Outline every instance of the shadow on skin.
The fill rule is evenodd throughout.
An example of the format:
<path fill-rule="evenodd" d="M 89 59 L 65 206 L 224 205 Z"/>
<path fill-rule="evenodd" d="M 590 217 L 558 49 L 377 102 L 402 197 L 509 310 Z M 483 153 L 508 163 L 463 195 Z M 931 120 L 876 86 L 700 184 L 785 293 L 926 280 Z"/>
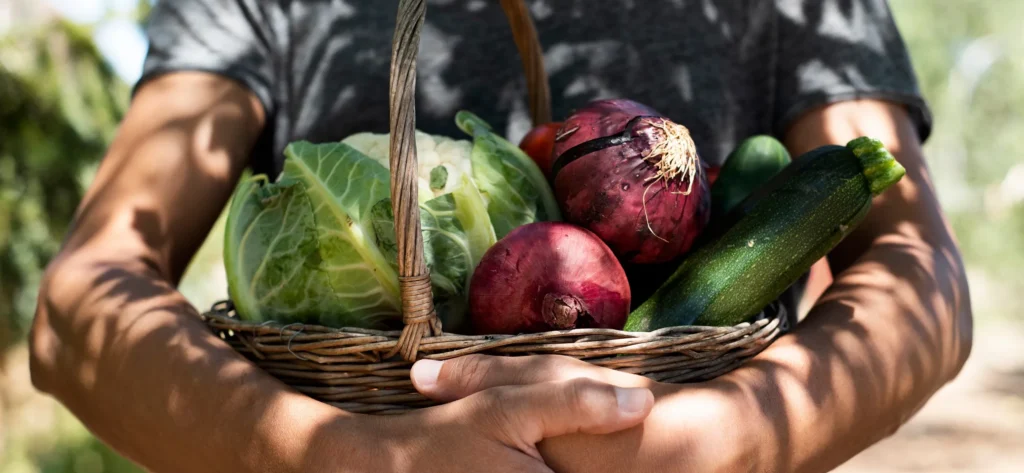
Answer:
<path fill-rule="evenodd" d="M 185 324 L 202 324 L 196 311 L 174 289 L 173 284 L 141 283 L 141 276 L 166 275 L 176 284 L 188 261 L 175 261 L 165 268 L 160 264 L 172 244 L 185 248 L 197 248 L 221 209 L 209 209 L 205 203 L 186 196 L 174 210 L 180 215 L 166 215 L 140 204 L 132 211 L 132 227 L 146 244 L 164 254 L 151 255 L 132 265 L 118 260 L 96 263 L 93 269 L 98 271 L 93 280 L 80 282 L 100 288 L 87 300 L 62 301 L 50 313 L 62 313 L 96 303 L 101 299 L 127 313 L 139 314 L 132 322 L 110 317 L 104 326 L 94 327 L 80 319 L 59 319 L 71 325 L 54 328 L 60 333 L 79 333 L 90 330 L 90 337 L 111 338 L 140 329 L 137 324 L 156 324 L 128 350 L 134 353 L 159 352 L 159 356 L 174 357 L 171 364 L 184 371 L 217 373 L 220 380 L 241 386 L 230 398 L 221 400 L 223 408 L 234 411 L 246 410 L 258 419 L 264 419 L 274 406 L 245 385 L 250 378 L 263 376 L 236 352 L 228 363 L 215 363 L 201 354 L 234 350 L 214 335 L 196 337 L 180 329 Z M 928 288 L 914 300 L 902 300 L 889 292 L 890 299 L 902 308 L 907 317 L 893 323 L 909 324 L 915 337 L 905 341 L 914 354 L 906 365 L 896 366 L 867 349 L 856 359 L 827 357 L 834 351 L 820 350 L 819 355 L 807 361 L 812 367 L 827 366 L 836 371 L 848 366 L 863 367 L 883 378 L 898 378 L 891 391 L 870 387 L 849 392 L 837 392 L 833 376 L 810 380 L 806 374 L 765 359 L 756 359 L 740 369 L 756 381 L 742 385 L 724 378 L 715 385 L 724 392 L 755 392 L 761 411 L 749 413 L 753 420 L 771 425 L 774 436 L 769 440 L 779 444 L 781 454 L 773 471 L 789 471 L 794 460 L 786 454 L 796 449 L 791 440 L 801 418 L 810 414 L 785 411 L 777 401 L 783 392 L 769 380 L 788 379 L 807 387 L 814 409 L 828 411 L 830 404 L 845 396 L 860 396 L 855 403 L 860 406 L 883 405 L 903 395 L 894 388 L 902 384 L 913 386 L 935 376 L 938 360 L 949 359 L 950 340 L 940 339 L 940 321 L 931 315 L 937 312 L 948 313 L 949 307 L 939 307 L 941 294 L 958 293 L 954 274 L 962 268 L 956 256 L 938 251 L 923 256 L 918 248 L 895 243 L 882 245 L 900 255 L 899 264 L 915 278 L 938 276 L 940 285 Z M 808 330 L 829 333 L 834 343 L 847 343 L 851 340 L 862 340 L 868 335 L 856 319 L 872 314 L 855 314 L 851 304 L 868 303 L 857 299 L 858 290 L 873 285 L 860 270 L 850 270 L 823 297 L 817 307 L 791 336 L 791 342 L 800 343 Z M 625 84 L 620 92 L 654 104 L 667 104 L 676 109 L 686 109 L 691 103 L 681 97 L 646 97 L 640 84 L 648 77 L 635 71 L 656 70 L 641 50 L 637 50 L 637 68 L 626 69 L 620 63 L 594 64 L 582 57 L 569 61 L 614 84 Z M 222 186 L 236 178 L 240 170 L 192 165 L 203 172 L 191 173 L 169 166 L 156 176 L 161 186 L 176 186 L 180 189 Z M 84 389 L 98 385 L 130 385 L 116 363 L 105 363 L 109 370 L 97 371 L 95 359 L 118 359 L 124 354 L 112 352 L 112 344 L 105 343 L 87 359 L 61 361 L 66 366 L 78 366 L 93 373 L 93 382 Z M 210 134 L 198 134 L 184 122 L 171 124 L 166 132 L 196 135 L 195 149 L 222 151 L 229 145 L 219 140 L 218 131 L 232 126 L 240 111 L 227 109 L 213 115 Z M 89 217 L 76 234 L 89 236 L 100 232 L 102 224 L 117 216 L 109 208 L 97 207 L 119 183 L 99 181 L 91 191 L 96 194 L 86 200 L 80 215 Z M 216 416 L 207 417 L 180 403 L 183 393 L 201 391 L 202 385 L 180 385 L 167 392 L 160 405 L 180 419 L 179 429 L 187 430 L 190 425 L 217 421 Z M 363 110 L 386 102 L 386 69 L 381 69 L 381 92 L 372 94 L 355 94 L 350 101 L 325 101 L 317 106 Z M 569 93 L 576 79 L 567 72 L 553 72 L 552 90 L 572 97 L 559 105 L 564 113 L 570 104 L 579 104 L 597 96 L 600 87 L 575 96 Z M 615 435 L 616 454 L 625 460 L 640 455 L 645 429 L 640 427 Z M 307 139 L 332 140 L 356 130 L 386 124 L 386 115 L 330 127 L 330 132 L 315 132 Z M 460 107 L 485 110 L 511 106 L 493 90 L 483 93 L 469 88 Z M 326 43 L 318 54 L 327 54 L 328 49 L 346 59 L 329 63 L 348 71 L 360 69 L 360 56 L 338 44 Z M 690 13 L 687 8 L 642 9 L 638 14 L 657 15 L 657 21 L 686 23 Z M 819 27 L 823 16 L 821 6 L 805 8 L 806 24 L 783 22 L 778 28 L 811 31 Z M 199 217 L 198 231 L 171 241 L 168 222 Z M 295 89 L 287 92 L 301 97 L 278 112 L 300 118 L 313 96 L 305 96 Z M 827 70 L 851 77 L 858 71 L 840 58 L 821 58 Z M 679 456 L 678 451 L 655 450 L 644 460 L 667 465 Z M 694 120 L 694 137 L 713 136 L 714 120 Z M 139 143 L 127 143 L 125 152 L 137 159 L 160 159 L 147 153 Z M 463 40 L 454 47 L 453 57 L 470 56 L 478 44 Z M 510 37 L 490 53 L 514 58 L 514 46 Z M 314 438 L 330 439 L 340 426 L 325 422 Z M 435 452 L 411 451 L 413 465 L 431 462 Z M 365 13 L 358 9 L 348 21 L 335 20 L 334 26 L 343 30 L 348 23 L 358 24 Z M 586 38 L 590 41 L 619 41 L 622 32 L 610 27 L 607 37 Z M 503 69 L 504 78 L 509 84 L 519 80 L 519 69 Z M 823 50 L 842 44 L 840 39 L 821 38 Z M 719 27 L 708 29 L 713 41 L 726 42 Z M 782 124 L 765 119 L 763 128 L 753 132 L 769 132 Z M 442 426 L 428 423 L 409 435 L 420 435 Z M 847 18 L 853 15 L 851 2 L 837 2 Z M 568 436 L 564 441 L 586 445 L 588 436 Z M 312 446 L 307 446 L 309 466 L 319 464 Z M 457 34 L 471 37 L 480 26 L 473 24 Z M 849 438 L 845 440 L 867 446 L 874 438 Z M 347 452 L 348 446 L 337 445 L 337 456 L 367 452 Z M 884 52 L 872 52 L 881 64 L 888 59 Z M 884 286 L 873 294 L 874 299 L 886 294 Z M 66 357 L 78 355 L 69 349 L 60 354 Z M 159 340 L 170 340 L 173 346 L 160 346 Z M 273 129 L 273 133 L 289 134 L 292 130 Z M 878 412 L 862 412 L 865 417 L 878 416 Z M 872 255 L 867 253 L 861 260 L 870 263 Z M 818 313 L 829 313 L 828 319 L 814 316 Z M 688 51 L 673 59 L 686 60 Z M 107 175 L 120 175 L 117 169 L 108 171 Z M 380 452 L 381 458 L 389 458 L 388 452 Z M 443 15 L 443 7 L 432 10 Z M 459 66 L 479 67 L 459 62 Z M 452 128 L 450 136 L 460 136 Z M 225 435 L 245 435 L 234 431 Z M 318 67 L 311 63 L 299 67 Z M 504 120 L 495 120 L 497 128 Z M 159 448 L 155 441 L 149 448 Z M 149 373 L 158 378 L 162 373 Z M 692 419 L 679 419 L 682 424 Z"/>
<path fill-rule="evenodd" d="M 969 308 L 967 288 L 962 284 L 963 264 L 949 237 L 934 230 L 943 228 L 932 186 L 923 166 L 907 166 L 907 177 L 875 202 L 871 214 L 879 216 L 901 215 L 903 207 L 937 209 L 889 223 L 903 236 L 887 236 L 876 240 L 864 237 L 872 228 L 865 224 L 843 242 L 836 254 L 861 255 L 854 261 L 830 258 L 837 279 L 795 331 L 775 343 L 808 347 L 809 358 L 783 364 L 760 355 L 739 369 L 706 385 L 694 385 L 695 389 L 709 388 L 728 396 L 738 394 L 752 399 L 759 410 L 746 413 L 751 423 L 769 426 L 770 434 L 760 441 L 770 443 L 777 454 L 770 471 L 793 471 L 796 453 L 816 447 L 793 443 L 809 422 L 833 422 L 845 426 L 851 419 L 834 419 L 835 404 L 863 406 L 856 419 L 870 431 L 836 432 L 837 438 L 814 439 L 820 446 L 831 439 L 842 444 L 845 451 L 861 450 L 894 432 L 923 406 L 908 406 L 908 399 L 918 399 L 946 373 L 958 372 L 951 364 L 962 357 L 960 340 L 969 338 L 970 327 L 936 314 L 956 314 L 956 307 Z M 545 441 L 556 446 L 543 452 L 593 449 L 595 444 L 624 446 L 612 465 L 607 464 L 609 455 L 595 451 L 590 464 L 558 465 L 557 472 L 627 469 L 640 472 L 633 462 L 649 465 L 677 465 L 669 471 L 685 471 L 692 467 L 676 445 L 645 445 L 642 452 L 637 450 L 644 433 L 640 428 L 609 436 L 608 444 L 590 436 L 576 435 Z M 897 307 L 900 317 L 891 319 L 892 333 L 911 334 L 898 341 L 905 355 L 899 363 L 873 348 L 871 339 L 884 340 L 885 333 L 871 332 L 862 321 L 872 317 L 871 307 Z M 806 387 L 806 404 L 798 411 L 788 408 L 794 404 L 780 402 L 784 395 L 792 398 L 792 390 L 783 390 L 781 383 Z M 817 28 L 822 16 L 821 7 L 805 9 L 806 24 L 785 24 L 785 28 Z M 850 372 L 867 372 L 884 384 L 849 386 Z M 693 422 L 697 428 L 709 413 L 693 411 L 692 415 L 675 413 L 681 426 Z M 903 418 L 885 418 L 880 406 L 906 406 Z M 842 64 L 841 58 L 823 59 L 831 69 L 851 74 L 852 65 Z M 809 333 L 829 334 L 824 346 L 813 345 Z M 830 345 L 859 346 L 857 350 L 832 350 Z M 880 64 L 889 59 L 868 50 L 865 54 L 877 55 Z M 818 472 L 838 465 L 818 465 Z M 920 235 L 926 244 L 919 243 L 915 237 Z"/>
<path fill-rule="evenodd" d="M 940 339 L 940 322 L 932 315 L 939 309 L 936 305 L 941 288 L 931 287 L 921 294 L 919 300 L 895 300 L 906 316 L 893 323 L 908 324 L 914 336 L 905 341 L 911 355 L 900 365 L 870 349 L 870 343 L 856 358 L 832 354 L 841 353 L 826 348 L 815 350 L 804 366 L 779 363 L 770 359 L 756 358 L 734 372 L 705 385 L 695 384 L 695 389 L 712 391 L 728 397 L 741 396 L 751 398 L 759 409 L 745 414 L 751 423 L 768 426 L 771 433 L 759 441 L 770 442 L 778 454 L 770 471 L 793 471 L 794 461 L 791 453 L 802 448 L 793 443 L 803 425 L 813 421 L 829 421 L 835 403 L 869 406 L 900 405 L 912 390 L 932 382 L 941 370 L 940 361 L 952 359 L 951 340 Z M 544 441 L 541 450 L 558 472 L 593 471 L 655 471 L 637 467 L 637 463 L 678 467 L 660 471 L 687 471 L 698 466 L 689 464 L 676 439 L 667 439 L 664 445 L 653 444 L 641 427 L 608 436 L 604 441 L 593 436 L 573 435 Z M 868 335 L 858 318 L 871 317 L 870 313 L 855 313 L 853 306 L 867 307 L 879 303 L 889 303 L 884 281 L 859 283 L 858 279 L 871 277 L 859 266 L 842 276 L 794 333 L 786 335 L 785 344 L 805 344 L 806 334 L 812 331 L 828 333 L 833 344 L 865 343 Z M 837 433 L 846 446 L 866 447 L 895 431 L 907 419 L 884 419 L 881 411 L 863 410 L 856 415 L 866 424 L 887 426 L 885 432 Z M 927 259 L 921 259 L 918 251 L 908 246 L 894 245 L 884 251 L 896 251 L 905 256 L 897 263 L 911 268 L 914 279 L 931 272 L 930 265 L 949 265 L 939 251 Z M 882 386 L 842 385 L 832 374 L 846 369 L 864 370 L 881 379 L 892 380 L 884 390 Z M 652 418 L 676 417 L 680 426 L 691 424 L 698 433 L 702 425 L 716 420 L 715 413 L 700 411 L 684 413 L 654 410 Z M 780 400 L 784 394 L 779 382 L 807 387 L 808 405 L 799 411 L 789 410 Z M 583 452 L 594 449 L 594 445 L 614 446 L 614 455 L 599 450 L 583 457 L 583 463 L 568 465 L 550 454 L 574 449 Z M 861 289 L 871 290 L 870 300 L 859 300 L 857 295 Z M 935 271 L 946 282 L 953 283 L 950 271 Z M 742 464 L 734 471 L 747 471 L 748 464 Z M 748 456 L 738 461 L 754 462 L 754 458 Z M 825 374 L 811 379 L 810 372 Z M 863 260 L 870 261 L 873 255 L 867 254 Z"/>

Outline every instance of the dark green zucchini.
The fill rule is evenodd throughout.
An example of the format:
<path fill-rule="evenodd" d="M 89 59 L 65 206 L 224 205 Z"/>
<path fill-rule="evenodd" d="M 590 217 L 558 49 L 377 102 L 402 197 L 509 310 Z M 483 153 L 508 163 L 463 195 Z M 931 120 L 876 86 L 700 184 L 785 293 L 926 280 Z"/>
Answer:
<path fill-rule="evenodd" d="M 715 236 L 705 241 L 685 258 L 678 268 L 655 293 L 631 313 L 625 326 L 627 331 L 649 331 L 664 327 L 689 325 L 729 326 L 749 320 L 776 299 L 817 261 L 828 253 L 863 220 L 871 206 L 873 198 L 902 178 L 906 171 L 878 141 L 863 137 L 852 141 L 846 146 L 825 146 L 804 154 L 745 199 L 715 225 Z"/>
<path fill-rule="evenodd" d="M 716 220 L 725 214 L 790 163 L 792 158 L 783 144 L 771 136 L 765 135 L 755 135 L 744 140 L 728 156 L 711 188 L 712 220 Z"/>

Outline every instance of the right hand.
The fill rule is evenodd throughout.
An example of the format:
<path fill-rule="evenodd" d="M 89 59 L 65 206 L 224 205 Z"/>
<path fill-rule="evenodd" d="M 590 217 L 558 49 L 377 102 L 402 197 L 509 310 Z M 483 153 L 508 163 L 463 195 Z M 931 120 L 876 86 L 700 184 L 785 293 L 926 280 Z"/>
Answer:
<path fill-rule="evenodd" d="M 380 457 L 377 471 L 392 471 L 426 473 L 488 472 L 551 473 L 535 447 L 542 439 L 574 433 L 606 434 L 638 426 L 651 411 L 654 401 L 652 392 L 645 388 L 621 388 L 589 379 L 575 379 L 568 381 L 491 388 L 453 402 L 397 416 L 360 416 L 360 421 L 370 423 L 368 430 L 380 433 Z M 414 381 L 423 374 L 413 371 Z"/>

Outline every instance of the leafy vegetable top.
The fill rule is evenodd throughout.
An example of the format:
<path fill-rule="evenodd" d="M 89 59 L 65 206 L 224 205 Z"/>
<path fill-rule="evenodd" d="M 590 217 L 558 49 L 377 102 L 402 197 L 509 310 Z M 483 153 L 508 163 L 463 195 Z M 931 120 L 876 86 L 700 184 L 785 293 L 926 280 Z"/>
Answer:
<path fill-rule="evenodd" d="M 314 323 L 338 327 L 397 328 L 401 321 L 397 265 L 397 251 L 387 166 L 388 135 L 360 133 L 337 143 L 315 144 L 300 140 L 286 147 L 284 170 L 274 183 L 260 175 L 239 184 L 230 207 L 225 238 L 225 259 L 230 296 L 242 318 L 247 320 Z M 469 279 L 485 251 L 510 230 L 529 222 L 560 219 L 552 193 L 533 161 L 472 114 L 459 113 L 460 126 L 473 138 L 472 143 L 418 133 L 420 213 L 426 261 L 431 274 L 435 303 L 446 330 L 459 331 L 465 318 Z"/>

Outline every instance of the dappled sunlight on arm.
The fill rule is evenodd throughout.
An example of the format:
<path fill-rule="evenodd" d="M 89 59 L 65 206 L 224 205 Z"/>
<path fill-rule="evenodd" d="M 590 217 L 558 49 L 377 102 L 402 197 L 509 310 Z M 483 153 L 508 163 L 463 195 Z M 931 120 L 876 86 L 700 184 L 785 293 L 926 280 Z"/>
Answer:
<path fill-rule="evenodd" d="M 796 125 L 787 142 L 794 155 L 825 144 L 844 144 L 852 138 L 867 134 L 881 138 L 908 170 L 907 177 L 876 200 L 866 222 L 832 254 L 834 281 L 799 325 L 745 365 L 709 382 L 682 386 L 656 385 L 657 405 L 643 427 L 607 436 L 571 436 L 547 440 L 542 450 L 561 471 L 751 471 L 826 472 L 897 430 L 943 385 L 958 374 L 971 348 L 971 314 L 962 261 L 929 186 L 915 132 L 898 106 L 874 102 L 839 103 L 810 114 Z"/>
<path fill-rule="evenodd" d="M 148 468 L 160 470 L 215 471 L 309 471 L 324 468 L 323 445 L 313 439 L 335 430 L 346 413 L 301 395 L 254 366 L 208 329 L 193 306 L 174 288 L 177 280 L 227 202 L 262 125 L 262 112 L 256 100 L 237 84 L 209 74 L 187 73 L 156 77 L 141 88 L 80 209 L 60 255 L 49 265 L 31 338 L 33 382 L 67 406 L 94 434 L 122 454 Z M 340 449 L 355 457 L 357 441 Z"/>

